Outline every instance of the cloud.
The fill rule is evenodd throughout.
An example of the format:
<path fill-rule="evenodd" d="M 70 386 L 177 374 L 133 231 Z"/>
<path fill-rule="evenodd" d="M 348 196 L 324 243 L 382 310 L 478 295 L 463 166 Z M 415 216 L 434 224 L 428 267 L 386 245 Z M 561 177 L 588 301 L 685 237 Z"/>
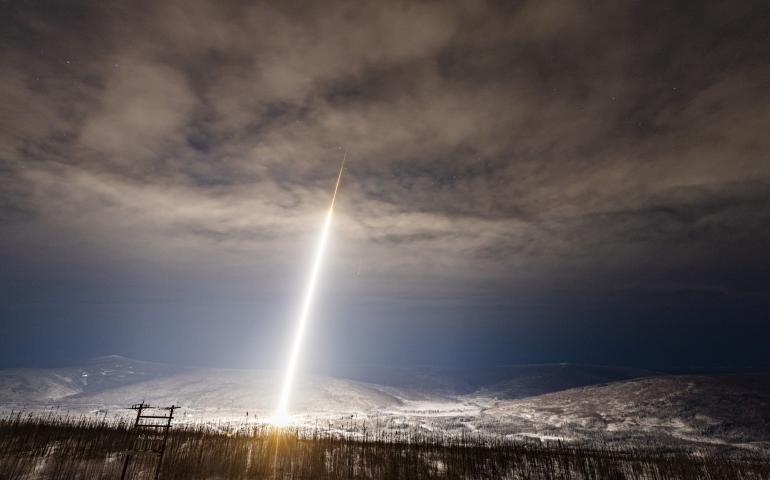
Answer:
<path fill-rule="evenodd" d="M 743 263 L 745 247 L 768 237 L 767 215 L 756 208 L 769 197 L 768 118 L 766 52 L 748 48 L 758 28 L 747 3 L 729 14 L 750 26 L 737 32 L 722 20 L 722 12 L 705 5 L 694 15 L 628 3 L 532 2 L 506 3 L 328 2 L 315 5 L 192 1 L 129 5 L 81 3 L 54 12 L 22 5 L 13 18 L 35 35 L 7 35 L 1 55 L 9 67 L 0 74 L 0 154 L 3 162 L 2 205 L 6 251 L 41 242 L 52 232 L 74 249 L 85 239 L 109 246 L 102 254 L 145 262 L 233 263 L 236 258 L 264 258 L 277 265 L 292 261 L 314 234 L 318 212 L 324 209 L 343 148 L 351 157 L 338 214 L 339 234 L 351 254 L 367 258 L 363 268 L 400 278 L 418 278 L 428 270 L 438 278 L 496 283 L 503 290 L 530 280 L 546 283 L 605 285 L 644 269 L 661 271 L 714 264 L 713 250 L 740 238 L 721 253 Z M 716 49 L 709 48 L 718 32 L 726 32 Z M 357 258 L 342 259 L 344 265 L 360 269 Z M 653 32 L 649 18 L 658 17 L 661 27 Z M 736 52 L 728 69 L 723 62 Z"/>
<path fill-rule="evenodd" d="M 105 162 L 128 163 L 156 161 L 169 151 L 180 146 L 177 142 L 184 137 L 184 131 L 196 105 L 196 100 L 182 74 L 173 68 L 116 54 L 113 67 L 106 75 L 104 89 L 97 101 L 98 106 L 87 115 L 80 126 L 80 137 L 78 143 L 81 147 L 94 150 Z"/>

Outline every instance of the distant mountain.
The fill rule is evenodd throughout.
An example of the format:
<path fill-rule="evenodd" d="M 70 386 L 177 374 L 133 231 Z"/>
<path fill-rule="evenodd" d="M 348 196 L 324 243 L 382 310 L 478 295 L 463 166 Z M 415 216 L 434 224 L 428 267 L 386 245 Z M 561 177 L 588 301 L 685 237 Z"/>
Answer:
<path fill-rule="evenodd" d="M 29 369 L 19 368 L 17 369 L 6 369 L 0 370 L 0 403 L 13 403 L 28 404 L 53 401 L 83 392 L 83 386 L 75 372 L 63 371 L 59 369 Z"/>
<path fill-rule="evenodd" d="M 491 381 L 480 386 L 476 393 L 507 399 L 524 398 L 579 387 L 603 384 L 642 377 L 647 377 L 660 374 L 647 370 L 630 368 L 572 364 L 557 364 L 519 365 L 500 367 L 493 370 L 496 381 Z"/>
<path fill-rule="evenodd" d="M 58 368 L 21 369 L 0 369 L 0 403 L 46 403 L 66 400 L 71 403 L 107 403 L 113 405 L 139 400 L 146 396 L 162 397 L 165 391 L 174 402 L 186 401 L 208 406 L 216 402 L 221 405 L 258 406 L 269 402 L 278 387 L 274 372 L 270 371 L 181 367 L 160 363 L 142 361 L 114 355 L 92 359 L 81 366 Z M 369 366 L 335 370 L 335 376 L 306 376 L 298 388 L 308 388 L 308 399 L 325 390 L 324 398 L 330 400 L 340 388 L 349 389 L 348 402 L 357 391 L 356 404 L 362 405 L 387 403 L 382 395 L 415 400 L 425 400 L 474 394 L 506 399 L 519 398 L 572 388 L 652 375 L 646 370 L 570 364 L 544 364 L 503 366 L 473 370 L 431 367 L 395 368 Z M 362 388 L 371 396 L 373 401 L 362 400 Z M 342 401 L 331 401 L 341 405 Z"/>
<path fill-rule="evenodd" d="M 446 395 L 476 394 L 506 399 L 522 398 L 577 387 L 607 383 L 622 380 L 659 375 L 660 373 L 648 370 L 631 368 L 561 363 L 555 364 L 507 365 L 472 369 L 437 367 L 427 367 L 395 368 L 369 365 L 339 368 L 335 370 L 335 375 L 366 382 Z"/>
<path fill-rule="evenodd" d="M 54 405 L 88 411 L 120 408 L 143 401 L 159 405 L 181 405 L 191 411 L 245 411 L 270 412 L 275 406 L 282 376 L 271 371 L 180 367 L 113 356 L 95 358 L 78 367 L 0 370 L 0 404 L 24 407 Z M 405 401 L 446 400 L 433 393 L 365 383 L 347 379 L 318 376 L 299 376 L 296 381 L 294 408 L 298 411 L 329 412 L 352 412 L 387 408 L 400 405 Z"/>
<path fill-rule="evenodd" d="M 500 402 L 484 411 L 479 422 L 479 426 L 489 423 L 499 425 L 507 432 L 525 431 L 560 437 L 595 437 L 598 432 L 609 438 L 640 437 L 661 439 L 666 438 L 708 443 L 727 443 L 735 445 L 758 446 L 770 449 L 770 374 L 682 375 L 673 375 L 624 381 L 603 385 L 576 388 L 518 400 Z"/>
<path fill-rule="evenodd" d="M 235 410 L 269 412 L 276 406 L 282 378 L 274 372 L 255 370 L 209 369 L 190 369 L 185 371 L 92 394 L 69 397 L 68 401 L 109 406 L 118 406 L 142 400 L 161 405 L 177 404 L 192 410 Z M 430 397 L 387 387 L 336 378 L 312 376 L 297 377 L 293 406 L 298 411 L 327 412 L 354 412 L 385 408 L 399 405 L 405 400 L 416 400 Z"/>
<path fill-rule="evenodd" d="M 186 370 L 185 368 L 159 363 L 148 362 L 112 355 L 92 359 L 81 366 L 56 368 L 34 368 L 0 369 L 0 403 L 44 403 L 53 402 L 79 395 L 93 394 L 114 388 L 163 377 Z"/>

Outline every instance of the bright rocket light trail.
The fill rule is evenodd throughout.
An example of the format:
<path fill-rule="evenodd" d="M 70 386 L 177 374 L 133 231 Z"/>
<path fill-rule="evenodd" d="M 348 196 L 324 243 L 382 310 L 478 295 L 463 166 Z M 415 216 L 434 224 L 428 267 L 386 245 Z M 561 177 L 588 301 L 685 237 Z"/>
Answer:
<path fill-rule="evenodd" d="M 289 359 L 279 402 L 272 420 L 273 423 L 280 424 L 287 423 L 289 403 L 297 366 L 299 355 L 301 348 L 310 310 L 325 249 L 332 218 L 334 205 L 339 188 L 346 158 L 345 155 L 339 172 L 331 202 L 322 229 L 311 271 L 309 281 L 300 313 L 298 325 L 295 335 Z"/>

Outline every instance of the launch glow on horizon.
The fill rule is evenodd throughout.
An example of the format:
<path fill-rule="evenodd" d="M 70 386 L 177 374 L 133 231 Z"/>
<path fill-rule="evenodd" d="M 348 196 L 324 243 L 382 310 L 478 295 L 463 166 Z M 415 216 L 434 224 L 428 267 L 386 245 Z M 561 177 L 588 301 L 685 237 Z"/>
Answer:
<path fill-rule="evenodd" d="M 289 405 L 300 352 L 304 336 L 322 262 L 326 247 L 328 236 L 333 215 L 333 211 L 337 193 L 340 185 L 342 173 L 344 168 L 345 158 L 343 159 L 332 198 L 331 204 L 327 212 L 320 236 L 300 314 L 297 328 L 291 349 L 279 402 L 271 422 L 279 425 L 289 423 Z"/>

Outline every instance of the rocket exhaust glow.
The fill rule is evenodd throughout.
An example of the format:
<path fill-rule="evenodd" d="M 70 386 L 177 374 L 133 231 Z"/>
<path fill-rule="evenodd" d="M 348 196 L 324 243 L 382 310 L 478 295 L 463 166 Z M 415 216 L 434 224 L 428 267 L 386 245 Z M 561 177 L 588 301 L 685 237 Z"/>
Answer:
<path fill-rule="evenodd" d="M 333 210 L 343 171 L 346 158 L 345 153 L 336 183 L 330 206 L 327 212 L 320 236 L 300 314 L 298 324 L 290 354 L 282 390 L 277 408 L 272 419 L 273 424 L 284 424 L 288 422 L 288 409 L 299 356 L 311 306 L 324 253 L 333 214 Z"/>

